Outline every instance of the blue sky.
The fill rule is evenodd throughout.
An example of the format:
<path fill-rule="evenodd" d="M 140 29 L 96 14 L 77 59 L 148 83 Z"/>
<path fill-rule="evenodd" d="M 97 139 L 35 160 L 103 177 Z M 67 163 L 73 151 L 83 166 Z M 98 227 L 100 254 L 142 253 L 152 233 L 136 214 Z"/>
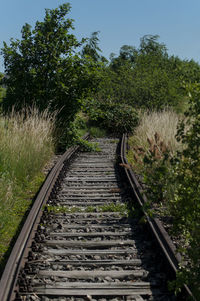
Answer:
<path fill-rule="evenodd" d="M 160 41 L 166 45 L 170 55 L 176 55 L 183 59 L 193 59 L 200 62 L 200 0 L 71 0 L 67 1 L 57 0 L 0 0 L 0 48 L 5 40 L 8 44 L 10 38 L 21 38 L 20 30 L 26 22 L 33 26 L 37 20 L 42 21 L 45 13 L 45 8 L 57 8 L 61 3 L 69 2 L 72 7 L 69 17 L 75 19 L 74 23 L 75 29 L 74 33 L 78 38 L 85 37 L 89 37 L 92 32 L 96 31 L 100 31 L 100 47 L 107 59 L 112 52 L 118 54 L 120 47 L 125 44 L 138 47 L 140 42 L 140 38 L 146 34 L 159 35 Z M 1 56 L 0 61 L 0 71 L 3 71 L 3 60 Z"/>

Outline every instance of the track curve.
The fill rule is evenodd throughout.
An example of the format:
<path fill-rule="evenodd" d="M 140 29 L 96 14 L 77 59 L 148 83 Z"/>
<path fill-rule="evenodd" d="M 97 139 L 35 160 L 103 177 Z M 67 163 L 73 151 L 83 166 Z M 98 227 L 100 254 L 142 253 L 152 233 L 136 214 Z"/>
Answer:
<path fill-rule="evenodd" d="M 12 283 L 14 290 L 6 292 L 7 296 L 2 296 L 1 301 L 13 300 L 18 301 L 48 301 L 97 300 L 102 301 L 111 300 L 116 301 L 120 300 L 151 301 L 173 301 L 177 298 L 167 290 L 168 277 L 163 268 L 163 258 L 152 239 L 145 230 L 145 226 L 141 225 L 137 216 L 130 217 L 128 212 L 127 205 L 131 200 L 132 196 L 127 185 L 121 175 L 118 159 L 117 151 L 119 139 L 104 138 L 92 140 L 98 142 L 101 150 L 100 152 L 83 153 L 79 152 L 69 165 L 69 160 L 63 159 L 56 173 L 56 179 L 51 179 L 48 192 L 43 196 L 44 202 L 40 205 L 39 214 L 33 219 L 37 220 L 30 233 L 23 254 L 23 258 L 12 277 Z M 44 210 L 44 205 L 47 200 L 47 205 Z M 71 154 L 75 152 L 71 150 Z"/>

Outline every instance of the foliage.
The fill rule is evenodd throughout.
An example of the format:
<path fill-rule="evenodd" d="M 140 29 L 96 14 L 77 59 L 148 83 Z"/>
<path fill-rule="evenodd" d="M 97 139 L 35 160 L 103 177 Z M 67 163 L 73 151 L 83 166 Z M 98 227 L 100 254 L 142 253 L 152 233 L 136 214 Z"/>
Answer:
<path fill-rule="evenodd" d="M 70 9 L 70 4 L 62 4 L 59 8 L 50 10 L 46 9 L 45 17 L 43 22 L 36 21 L 35 29 L 31 30 L 31 25 L 25 24 L 22 29 L 22 39 L 14 41 L 12 38 L 9 47 L 5 42 L 2 51 L 4 57 L 5 65 L 7 92 L 6 98 L 3 102 L 3 111 L 9 112 L 14 104 L 16 110 L 20 110 L 25 106 L 30 106 L 34 105 L 41 111 L 47 109 L 51 112 L 57 112 L 57 130 L 54 137 L 62 138 L 61 146 L 67 135 L 66 128 L 69 128 L 70 124 L 74 119 L 75 114 L 80 110 L 82 99 L 87 97 L 96 86 L 98 82 L 98 66 L 93 60 L 85 57 L 81 58 L 75 50 L 83 44 L 83 41 L 78 42 L 75 36 L 69 31 L 73 29 L 72 20 L 66 17 Z"/>
<path fill-rule="evenodd" d="M 177 139 L 181 141 L 185 146 L 184 150 L 178 155 L 174 169 L 175 174 L 174 179 L 177 184 L 173 199 L 171 201 L 171 211 L 175 219 L 175 230 L 180 233 L 184 233 L 185 239 L 185 245 L 180 250 L 183 257 L 183 261 L 186 261 L 186 265 L 179 271 L 177 284 L 181 279 L 187 283 L 191 286 L 193 292 L 197 299 L 200 297 L 200 290 L 199 286 L 200 280 L 200 248 L 199 250 L 200 242 L 200 185 L 199 187 L 200 179 L 200 83 L 187 86 L 190 98 L 190 106 L 188 110 L 185 114 L 187 118 L 187 123 L 189 127 L 188 131 L 184 131 L 185 125 L 181 122 L 177 135 Z"/>
<path fill-rule="evenodd" d="M 188 98 L 183 88 L 183 83 L 194 82 L 200 80 L 200 68 L 199 64 L 192 61 L 183 61 L 176 57 L 168 55 L 166 47 L 164 44 L 158 42 L 158 36 L 147 35 L 142 38 L 138 49 L 132 46 L 125 45 L 121 47 L 118 58 L 112 53 L 110 57 L 110 64 L 104 67 L 102 71 L 102 80 L 97 93 L 95 96 L 98 100 L 102 100 L 106 101 L 108 99 L 115 102 L 128 104 L 135 108 L 153 110 L 160 110 L 168 106 L 172 107 L 178 111 L 184 111 L 187 106 L 187 102 Z"/>
<path fill-rule="evenodd" d="M 136 111 L 130 106 L 128 105 L 120 104 L 109 101 L 103 101 L 101 102 L 94 99 L 91 101 L 86 103 L 86 112 L 88 113 L 89 117 L 92 122 L 92 124 L 100 126 L 106 129 L 112 133 L 119 134 L 126 132 L 130 132 L 134 129 L 138 122 L 138 115 Z"/>
<path fill-rule="evenodd" d="M 164 213 L 172 217 L 172 234 L 179 238 L 178 249 L 182 256 L 182 262 L 174 286 L 177 290 L 185 283 L 189 285 L 196 298 L 199 299 L 200 295 L 199 285 L 200 279 L 200 258 L 199 254 L 200 238 L 200 185 L 200 115 L 200 84 L 193 84 L 186 87 L 189 95 L 189 108 L 185 113 L 185 119 L 180 120 L 176 137 L 177 141 L 183 145 L 177 149 L 179 151 L 170 151 L 171 144 L 166 145 L 168 139 L 162 140 L 156 133 L 153 140 L 149 138 L 149 150 L 139 154 L 140 148 L 135 146 L 134 153 L 140 160 L 140 163 L 143 174 L 142 180 L 144 181 L 148 197 L 154 206 L 156 202 L 164 205 Z"/>
<path fill-rule="evenodd" d="M 93 61 L 98 62 L 102 62 L 106 63 L 107 62 L 106 58 L 101 55 L 100 53 L 102 52 L 98 45 L 99 43 L 99 39 L 98 37 L 99 31 L 92 33 L 90 38 L 88 39 L 86 39 L 86 43 L 83 48 L 81 52 L 82 57 L 85 58 L 90 57 Z"/>
<path fill-rule="evenodd" d="M 6 89 L 2 87 L 4 75 L 1 73 L 0 74 L 0 103 L 5 95 Z"/>

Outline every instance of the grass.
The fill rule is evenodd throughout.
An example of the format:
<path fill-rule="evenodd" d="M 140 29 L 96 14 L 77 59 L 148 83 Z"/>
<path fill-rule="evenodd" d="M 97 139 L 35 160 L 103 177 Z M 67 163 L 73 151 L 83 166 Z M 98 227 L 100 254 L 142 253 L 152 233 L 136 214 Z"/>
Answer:
<path fill-rule="evenodd" d="M 182 144 L 177 141 L 175 137 L 177 132 L 177 127 L 180 119 L 180 115 L 169 109 L 167 109 L 161 112 L 145 112 L 141 117 L 140 123 L 133 134 L 129 139 L 129 144 L 130 148 L 128 154 L 128 160 L 137 171 L 140 171 L 142 167 L 142 161 L 145 155 L 152 151 L 152 150 L 157 148 L 159 154 L 167 150 L 172 156 L 176 151 L 182 149 Z"/>
<path fill-rule="evenodd" d="M 24 215 L 30 206 L 34 195 L 37 191 L 44 179 L 44 177 L 41 171 L 44 166 L 50 159 L 54 152 L 54 147 L 52 135 L 54 122 L 54 117 L 49 116 L 47 112 L 41 113 L 40 115 L 36 109 L 27 110 L 19 114 L 13 111 L 9 118 L 0 117 L 0 258 L 1 266 L 3 266 L 3 258 L 5 254 L 9 249 L 10 242 L 17 232 Z"/>
<path fill-rule="evenodd" d="M 90 127 L 89 131 L 92 137 L 97 138 L 101 138 L 106 137 L 107 133 L 105 132 L 107 131 L 101 128 L 92 126 L 93 127 Z"/>
<path fill-rule="evenodd" d="M 127 214 L 127 205 L 122 203 L 109 203 L 111 204 L 107 204 L 99 206 L 86 206 L 84 209 L 82 206 L 82 208 L 74 206 L 57 206 L 47 205 L 46 207 L 48 212 L 59 213 L 74 213 L 83 212 L 88 213 L 97 212 L 101 213 L 106 212 L 117 212 L 120 214 L 118 215 L 126 216 Z"/>

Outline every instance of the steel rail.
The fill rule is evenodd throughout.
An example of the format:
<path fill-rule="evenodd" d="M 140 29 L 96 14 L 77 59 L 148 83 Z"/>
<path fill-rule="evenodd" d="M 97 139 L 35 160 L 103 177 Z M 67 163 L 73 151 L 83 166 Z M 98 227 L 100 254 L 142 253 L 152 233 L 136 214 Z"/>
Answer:
<path fill-rule="evenodd" d="M 147 203 L 147 198 L 141 185 L 138 181 L 133 171 L 130 166 L 126 156 L 127 151 L 128 147 L 128 143 L 127 134 L 123 134 L 121 144 L 121 148 L 120 153 L 122 165 L 124 168 L 125 173 L 132 189 L 135 197 L 137 201 L 141 207 L 146 218 L 150 228 L 159 245 L 163 252 L 175 275 L 178 270 L 181 260 L 181 256 L 177 251 L 175 246 L 170 237 L 159 220 L 158 218 L 150 218 L 146 212 L 143 208 L 143 204 Z M 197 301 L 187 285 L 184 285 L 182 292 L 186 297 L 190 297 L 192 300 Z"/>
<path fill-rule="evenodd" d="M 15 299 L 15 294 L 14 290 L 16 286 L 17 279 L 20 269 L 23 264 L 23 259 L 27 254 L 29 250 L 30 246 L 42 214 L 42 208 L 46 203 L 52 191 L 54 184 L 55 184 L 64 165 L 64 162 L 70 159 L 75 153 L 79 148 L 79 146 L 73 146 L 66 151 L 52 169 L 48 175 L 39 192 L 29 213 L 21 231 L 13 248 L 8 260 L 1 278 L 0 285 L 0 301 L 9 301 Z M 87 133 L 82 139 L 86 139 L 90 136 Z"/>

